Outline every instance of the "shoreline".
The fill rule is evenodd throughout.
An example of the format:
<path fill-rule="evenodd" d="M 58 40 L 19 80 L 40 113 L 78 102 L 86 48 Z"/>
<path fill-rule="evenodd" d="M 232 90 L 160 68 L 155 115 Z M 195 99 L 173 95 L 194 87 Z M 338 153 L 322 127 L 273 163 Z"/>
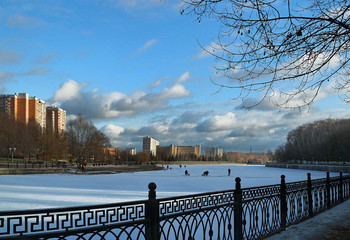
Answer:
<path fill-rule="evenodd" d="M 155 164 L 160 165 L 248 165 L 266 165 L 264 164 L 254 164 L 238 163 L 230 161 L 173 161 L 169 162 L 158 162 Z"/>

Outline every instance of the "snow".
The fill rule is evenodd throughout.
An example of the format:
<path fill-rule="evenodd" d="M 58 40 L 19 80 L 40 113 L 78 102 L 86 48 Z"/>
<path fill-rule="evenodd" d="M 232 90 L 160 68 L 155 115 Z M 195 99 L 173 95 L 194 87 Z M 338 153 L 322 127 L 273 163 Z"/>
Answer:
<path fill-rule="evenodd" d="M 157 185 L 157 198 L 175 196 L 205 192 L 234 189 L 236 177 L 241 177 L 242 188 L 267 185 L 280 183 L 280 176 L 284 173 L 287 182 L 306 180 L 308 171 L 313 179 L 326 177 L 326 173 L 321 171 L 313 171 L 289 169 L 269 168 L 262 166 L 230 165 L 187 165 L 186 167 L 177 165 L 168 166 L 172 168 L 168 170 L 128 173 L 92 175 L 47 174 L 39 175 L 4 175 L 0 176 L 0 211 L 11 210 L 37 209 L 100 204 L 147 199 L 148 193 L 148 184 L 154 181 Z M 200 175 L 208 169 L 210 176 L 204 177 Z M 227 171 L 230 167 L 232 176 L 228 176 Z M 189 172 L 190 176 L 185 176 L 185 169 Z M 331 173 L 331 177 L 339 174 L 337 173 Z"/>
<path fill-rule="evenodd" d="M 286 230 L 272 236 L 265 240 L 277 240 L 281 239 L 288 240 L 303 240 L 326 239 L 350 239 L 349 233 L 350 225 L 349 216 L 350 218 L 350 199 L 316 216 L 298 224 L 290 226 Z"/>

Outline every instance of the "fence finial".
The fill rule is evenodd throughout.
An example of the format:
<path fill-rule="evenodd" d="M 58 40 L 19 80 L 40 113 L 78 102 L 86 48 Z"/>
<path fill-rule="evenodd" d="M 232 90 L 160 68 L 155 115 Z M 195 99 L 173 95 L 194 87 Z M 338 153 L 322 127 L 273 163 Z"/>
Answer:
<path fill-rule="evenodd" d="M 241 185 L 240 182 L 241 184 L 241 179 L 238 177 L 235 178 L 236 186 L 236 190 L 239 189 L 241 189 Z"/>
<path fill-rule="evenodd" d="M 149 199 L 155 199 L 156 197 L 156 192 L 155 190 L 157 186 L 154 182 L 151 182 L 151 184 L 150 182 L 148 186 L 149 190 L 149 196 L 148 194 Z"/>

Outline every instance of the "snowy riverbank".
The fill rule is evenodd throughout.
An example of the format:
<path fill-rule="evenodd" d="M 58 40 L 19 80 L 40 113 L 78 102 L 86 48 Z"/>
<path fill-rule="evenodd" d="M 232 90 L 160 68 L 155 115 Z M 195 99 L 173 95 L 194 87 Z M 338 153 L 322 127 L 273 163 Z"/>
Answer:
<path fill-rule="evenodd" d="M 92 175 L 84 174 L 80 175 L 60 174 L 26 175 L 4 175 L 0 176 L 0 211 L 62 207 L 86 205 L 99 204 L 118 202 L 138 200 L 147 198 L 147 186 L 149 182 L 155 182 L 157 185 L 157 198 L 223 190 L 233 189 L 235 185 L 234 177 L 240 177 L 242 180 L 242 188 L 267 185 L 280 183 L 280 176 L 284 173 L 287 182 L 306 180 L 307 172 L 311 172 L 312 179 L 326 177 L 326 172 L 287 169 L 269 168 L 262 166 L 232 165 L 191 165 L 183 166 L 173 165 L 171 169 L 167 170 L 138 172 L 114 174 Z M 207 178 L 200 175 L 205 171 L 209 171 Z M 228 168 L 231 168 L 231 175 L 228 177 Z M 189 172 L 190 176 L 185 176 L 185 169 Z M 331 173 L 332 177 L 339 173 Z"/>

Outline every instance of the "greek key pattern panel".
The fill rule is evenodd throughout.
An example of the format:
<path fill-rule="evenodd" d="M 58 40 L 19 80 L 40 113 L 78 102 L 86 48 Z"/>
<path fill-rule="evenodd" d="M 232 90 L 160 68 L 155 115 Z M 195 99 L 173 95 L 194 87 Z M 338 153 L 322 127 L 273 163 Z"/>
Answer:
<path fill-rule="evenodd" d="M 98 229 L 96 229 L 89 231 L 75 232 L 71 231 L 55 234 L 42 234 L 32 235 L 27 239 L 50 240 L 99 240 L 103 239 L 108 240 L 106 239 L 123 240 L 133 240 L 131 239 L 146 240 L 145 228 L 145 224 L 134 224 L 132 225 L 122 226 L 114 228 L 107 227 L 103 227 Z"/>
<path fill-rule="evenodd" d="M 267 234 L 271 232 L 275 231 L 280 228 L 280 201 L 279 196 L 270 196 L 272 197 L 260 198 L 262 199 L 248 201 L 243 203 L 243 239 L 258 239 Z"/>
<path fill-rule="evenodd" d="M 104 226 L 111 224 L 126 224 L 145 219 L 145 203 L 144 202 L 135 202 L 131 203 L 117 204 L 114 206 L 93 206 L 78 208 L 74 208 L 74 210 L 64 209 L 49 209 L 42 211 L 39 210 L 38 213 L 31 213 L 34 211 L 21 211 L 15 212 L 11 215 L 4 215 L 0 216 L 0 237 L 32 234 L 43 232 L 47 233 L 74 230 L 81 228 Z"/>
<path fill-rule="evenodd" d="M 273 196 L 276 196 L 280 194 L 280 186 L 279 184 L 277 185 L 273 185 L 260 187 L 248 188 L 242 189 L 242 197 L 243 201 L 253 200 L 256 199 Z"/>
<path fill-rule="evenodd" d="M 216 192 L 208 193 L 201 195 L 192 195 L 179 197 L 168 199 L 162 199 L 159 203 L 159 212 L 161 217 L 171 214 L 181 213 L 213 207 L 220 206 L 227 204 L 233 204 L 234 200 L 234 191 L 225 191 L 223 192 Z"/>

